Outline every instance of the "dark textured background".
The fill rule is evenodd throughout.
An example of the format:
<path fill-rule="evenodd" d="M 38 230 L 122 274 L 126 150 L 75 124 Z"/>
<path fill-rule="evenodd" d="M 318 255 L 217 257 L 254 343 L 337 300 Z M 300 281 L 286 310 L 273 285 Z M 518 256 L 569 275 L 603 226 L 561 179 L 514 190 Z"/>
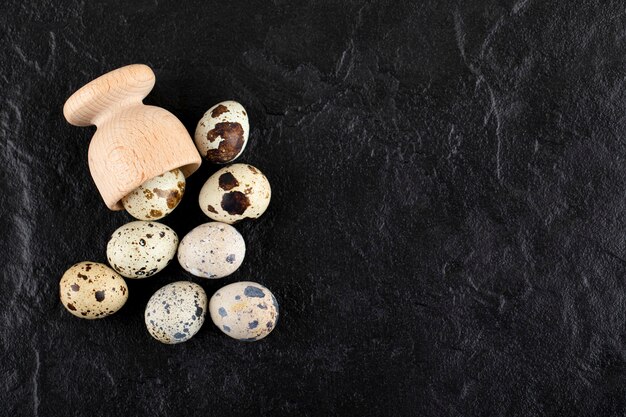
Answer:
<path fill-rule="evenodd" d="M 626 411 L 626 157 L 625 116 L 626 6 L 623 1 L 389 1 L 231 2 L 146 1 L 68 2 L 9 0 L 0 5 L 1 262 L 0 313 L 0 416 L 194 415 L 311 415 L 412 416 L 624 415 Z M 104 261 L 107 236 L 131 217 L 104 208 L 87 170 L 87 145 L 94 130 L 71 127 L 62 118 L 61 105 L 75 89 L 104 72 L 136 61 L 153 67 L 158 83 L 146 101 L 174 112 L 192 132 L 202 113 L 218 101 L 235 98 L 248 108 L 252 127 L 249 145 L 240 160 L 260 167 L 273 183 L 273 200 L 262 219 L 238 225 L 248 244 L 248 256 L 237 274 L 215 283 L 190 277 L 176 263 L 152 279 L 130 282 L 130 300 L 118 314 L 97 322 L 80 320 L 67 313 L 58 300 L 58 282 L 65 268 L 81 260 Z M 191 342 L 176 346 L 160 345 L 149 336 L 143 325 L 143 309 L 150 295 L 166 282 L 192 278 L 211 294 L 222 285 L 247 278 L 270 286 L 282 305 L 282 320 L 270 337 L 256 344 L 239 343 L 224 336 L 209 321 Z M 165 222 L 182 235 L 205 220 L 195 200 L 200 187 L 215 168 L 205 164 L 190 180 L 184 203 Z"/>

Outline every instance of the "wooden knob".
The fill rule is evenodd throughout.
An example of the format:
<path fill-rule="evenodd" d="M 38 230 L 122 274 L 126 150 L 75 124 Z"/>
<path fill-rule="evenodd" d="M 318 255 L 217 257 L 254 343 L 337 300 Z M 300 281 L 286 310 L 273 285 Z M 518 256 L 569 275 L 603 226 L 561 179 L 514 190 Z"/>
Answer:
<path fill-rule="evenodd" d="M 66 120 L 71 124 L 77 126 L 83 126 L 98 125 L 96 119 L 104 117 L 118 110 L 119 107 L 132 103 L 137 104 L 143 100 L 153 88 L 155 83 L 155 76 L 153 72 L 148 66 L 141 64 L 135 64 L 120 68 L 103 75 L 84 86 L 74 93 L 66 102 L 63 109 Z"/>
<path fill-rule="evenodd" d="M 189 134 L 183 124 L 171 113 L 159 107 L 143 105 L 142 101 L 155 85 L 155 75 L 147 65 L 135 64 L 116 69 L 88 83 L 73 94 L 64 105 L 64 116 L 70 124 L 77 126 L 97 125 L 97 129 L 90 143 L 88 156 L 91 175 L 106 205 L 113 210 L 123 210 L 121 199 L 147 180 L 176 168 L 180 169 L 187 178 L 201 165 L 201 158 Z"/>

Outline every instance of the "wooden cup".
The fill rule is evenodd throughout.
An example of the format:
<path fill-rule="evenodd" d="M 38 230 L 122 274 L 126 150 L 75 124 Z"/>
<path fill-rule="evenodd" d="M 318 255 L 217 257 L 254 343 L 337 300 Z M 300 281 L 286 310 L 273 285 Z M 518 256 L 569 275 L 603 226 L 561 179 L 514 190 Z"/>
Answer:
<path fill-rule="evenodd" d="M 178 167 L 187 177 L 197 170 L 201 163 L 201 157 L 184 125 L 171 113 L 159 107 L 144 105 L 142 101 L 152 89 L 155 83 L 155 75 L 147 65 L 135 64 L 120 68 L 105 74 L 87 84 L 74 93 L 66 102 L 63 111 L 66 119 L 71 125 L 84 126 L 96 125 L 97 129 L 89 146 L 88 159 L 91 175 L 106 205 L 112 210 L 123 210 L 121 199 L 146 181 Z"/>

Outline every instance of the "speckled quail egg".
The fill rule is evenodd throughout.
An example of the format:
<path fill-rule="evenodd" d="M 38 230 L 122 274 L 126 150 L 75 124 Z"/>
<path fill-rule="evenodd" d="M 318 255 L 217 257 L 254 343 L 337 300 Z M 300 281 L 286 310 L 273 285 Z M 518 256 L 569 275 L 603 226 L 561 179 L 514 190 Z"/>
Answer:
<path fill-rule="evenodd" d="M 219 222 L 210 222 L 198 226 L 189 232 L 182 240 L 178 249 L 178 261 L 185 270 L 196 276 L 206 278 L 221 278 L 229 275 L 236 271 L 242 263 L 244 258 L 246 249 L 244 240 L 240 233 L 232 226 Z"/>
<path fill-rule="evenodd" d="M 243 151 L 248 141 L 249 129 L 248 116 L 243 106 L 237 102 L 233 101 L 224 101 L 210 108 L 203 116 L 197 125 L 194 137 L 194 141 L 200 153 L 209 161 L 214 163 L 223 164 L 231 162 L 237 158 Z"/>
<path fill-rule="evenodd" d="M 167 344 L 175 344 L 187 341 L 197 333 L 204 322 L 207 304 L 207 296 L 201 286 L 192 282 L 180 281 L 166 285 L 155 292 L 148 302 L 145 312 L 145 323 L 150 335 L 160 342 Z"/>
<path fill-rule="evenodd" d="M 129 278 L 147 278 L 157 273 L 166 267 L 175 256 L 179 241 L 176 232 L 169 227 L 157 222 L 135 221 L 125 224 L 114 231 L 107 245 L 107 258 L 113 269 L 123 276 Z"/>
<path fill-rule="evenodd" d="M 257 341 L 267 336 L 276 326 L 279 313 L 279 308 L 276 299 L 269 289 L 255 282 L 236 282 L 220 289 L 210 298 L 209 309 L 212 321 L 222 332 L 235 339 L 245 341 Z"/>
<path fill-rule="evenodd" d="M 124 305 L 128 297 L 128 288 L 123 278 L 113 270 L 104 264 L 93 262 L 81 262 L 72 266 L 65 272 L 60 281 L 60 299 L 65 308 L 73 315 L 81 318 L 90 319 L 103 318 L 116 312 Z"/>
<path fill-rule="evenodd" d="M 203 212 L 211 219 L 231 224 L 246 218 L 257 218 L 263 214 L 268 207 L 271 197 L 271 188 L 268 180 L 260 170 L 248 164 L 233 164 L 219 170 L 208 179 L 201 189 L 199 196 L 199 203 Z"/>
<path fill-rule="evenodd" d="M 185 190 L 186 181 L 182 172 L 178 169 L 174 169 L 151 179 L 145 182 L 140 186 L 122 199 L 123 206 L 130 215 L 139 220 L 157 220 L 164 217 L 173 211 L 177 206 L 181 200 Z"/>

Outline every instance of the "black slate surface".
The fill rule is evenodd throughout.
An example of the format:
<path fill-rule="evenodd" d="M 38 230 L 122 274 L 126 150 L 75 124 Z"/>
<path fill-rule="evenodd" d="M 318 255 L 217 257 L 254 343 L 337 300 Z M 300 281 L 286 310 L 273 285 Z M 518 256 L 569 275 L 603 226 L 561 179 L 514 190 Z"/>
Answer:
<path fill-rule="evenodd" d="M 360 1 L 310 2 L 66 1 L 8 0 L 0 4 L 0 145 L 1 157 L 0 416 L 232 415 L 489 416 L 608 416 L 626 413 L 626 213 L 625 107 L 626 7 L 622 1 Z M 85 82 L 116 67 L 136 62 L 150 64 L 157 76 L 157 85 L 146 101 L 174 112 L 191 131 L 207 107 L 227 98 L 246 105 L 252 125 L 250 142 L 241 160 L 262 168 L 273 185 L 273 201 L 260 220 L 237 225 L 249 245 L 247 257 L 238 273 L 219 281 L 200 280 L 183 272 L 176 262 L 151 280 L 129 282 L 131 299 L 119 313 L 102 321 L 82 321 L 68 314 L 58 300 L 58 282 L 65 268 L 81 260 L 105 261 L 107 235 L 131 218 L 124 213 L 108 211 L 100 200 L 87 168 L 87 145 L 94 130 L 69 126 L 60 113 L 64 100 Z M 282 306 L 280 326 L 265 340 L 252 344 L 239 343 L 224 336 L 208 321 L 193 340 L 168 347 L 153 340 L 144 328 L 142 312 L 150 295 L 164 284 L 181 279 L 199 282 L 210 295 L 222 285 L 240 280 L 257 280 L 273 290 Z M 200 186 L 216 168 L 205 164 L 191 179 L 182 205 L 164 221 L 182 235 L 206 219 L 195 202 Z"/>

